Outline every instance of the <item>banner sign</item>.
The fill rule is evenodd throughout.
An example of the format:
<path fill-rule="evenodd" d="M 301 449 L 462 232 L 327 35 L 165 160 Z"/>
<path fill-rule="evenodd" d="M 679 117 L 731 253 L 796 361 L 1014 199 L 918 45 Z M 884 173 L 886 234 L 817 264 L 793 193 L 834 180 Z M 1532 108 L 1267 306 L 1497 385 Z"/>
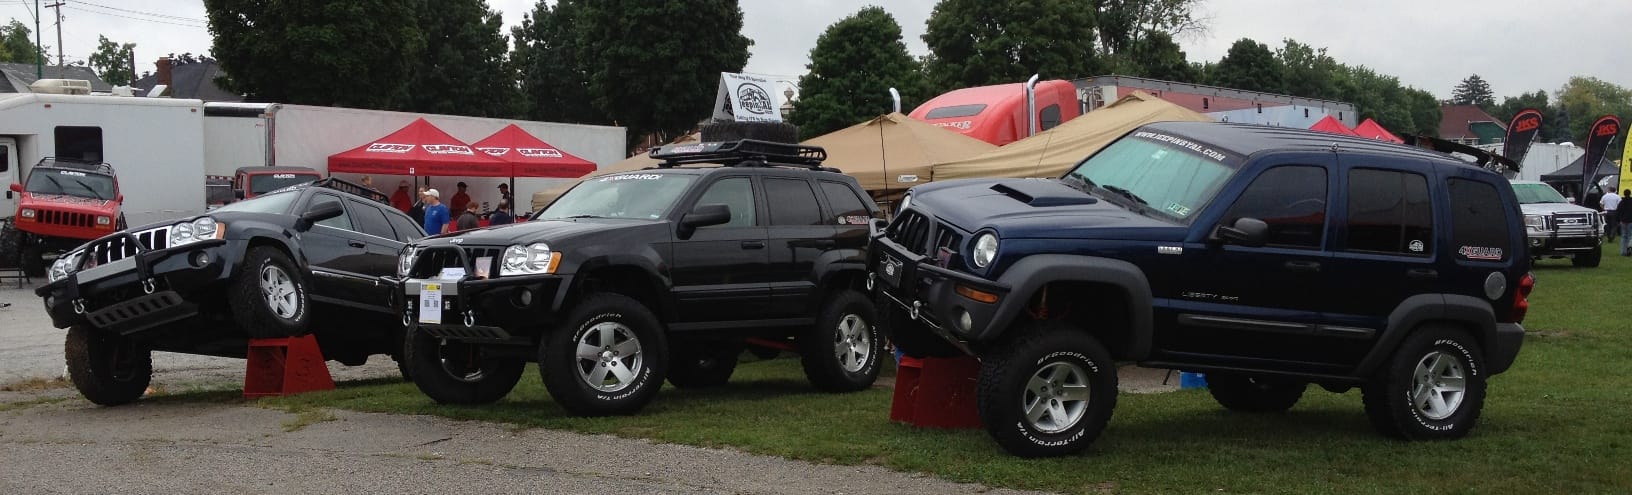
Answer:
<path fill-rule="evenodd" d="M 1627 146 L 1623 140 L 1624 153 L 1619 168 L 1617 188 L 1624 192 L 1627 188 L 1632 188 L 1632 146 Z M 1629 131 L 1628 138 L 1632 138 L 1632 131 Z"/>
<path fill-rule="evenodd" d="M 1503 155 L 1522 167 L 1524 158 L 1530 148 L 1533 141 L 1541 129 L 1543 116 L 1541 112 L 1533 108 L 1527 108 L 1515 114 L 1508 126 L 1503 149 Z"/>
<path fill-rule="evenodd" d="M 740 122 L 782 122 L 780 108 L 782 104 L 780 93 L 776 90 L 775 82 L 771 77 L 753 74 L 722 73 L 713 114 L 714 120 L 732 120 Z"/>
<path fill-rule="evenodd" d="M 1585 154 L 1583 158 L 1582 198 L 1586 197 L 1597 176 L 1599 166 L 1603 160 L 1610 144 L 1614 138 L 1620 135 L 1621 129 L 1619 120 L 1615 116 L 1607 115 L 1598 119 L 1589 129 L 1585 147 Z"/>

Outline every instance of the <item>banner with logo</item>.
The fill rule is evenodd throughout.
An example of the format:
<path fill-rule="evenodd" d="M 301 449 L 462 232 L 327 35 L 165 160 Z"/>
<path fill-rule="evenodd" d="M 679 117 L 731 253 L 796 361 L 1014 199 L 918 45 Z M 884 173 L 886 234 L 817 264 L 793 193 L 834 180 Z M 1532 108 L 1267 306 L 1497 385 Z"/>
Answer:
<path fill-rule="evenodd" d="M 732 120 L 740 122 L 782 122 L 780 111 L 782 104 L 780 92 L 776 90 L 775 80 L 769 76 L 743 73 L 722 73 L 714 109 L 713 118 L 717 120 Z"/>
<path fill-rule="evenodd" d="M 1619 169 L 1617 188 L 1623 192 L 1627 189 L 1632 187 L 1632 146 L 1628 146 L 1623 139 L 1623 146 L 1624 150 Z M 1632 138 L 1632 131 L 1629 131 L 1629 135 L 1625 139 Z"/>
<path fill-rule="evenodd" d="M 1527 108 L 1515 114 L 1508 126 L 1503 149 L 1503 155 L 1522 167 L 1524 158 L 1541 128 L 1543 116 L 1539 110 L 1532 108 Z"/>
<path fill-rule="evenodd" d="M 1585 147 L 1585 154 L 1583 158 L 1582 198 L 1585 199 L 1595 181 L 1600 163 L 1604 158 L 1609 146 L 1615 137 L 1619 136 L 1621 128 L 1618 118 L 1612 115 L 1607 115 L 1600 118 L 1590 127 Z"/>

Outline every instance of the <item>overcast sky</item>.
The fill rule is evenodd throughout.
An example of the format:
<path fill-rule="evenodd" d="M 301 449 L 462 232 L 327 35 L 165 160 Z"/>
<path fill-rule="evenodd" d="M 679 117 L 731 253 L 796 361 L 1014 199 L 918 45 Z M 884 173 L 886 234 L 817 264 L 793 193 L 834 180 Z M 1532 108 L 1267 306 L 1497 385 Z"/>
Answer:
<path fill-rule="evenodd" d="M 1204 0 L 1203 11 L 1211 19 L 1209 32 L 1180 40 L 1191 61 L 1218 60 L 1236 38 L 1251 37 L 1274 47 L 1285 37 L 1323 48 L 1342 63 L 1366 65 L 1447 99 L 1453 85 L 1468 74 L 1477 73 L 1489 81 L 1498 98 L 1538 89 L 1556 90 L 1572 75 L 1591 75 L 1625 86 L 1632 85 L 1632 45 L 1621 29 L 1632 17 L 1632 0 L 1575 0 L 1559 3 L 1521 0 Z M 205 27 L 201 0 L 64 0 L 63 46 L 70 61 L 82 59 L 93 51 L 98 33 L 120 42 L 135 42 L 139 71 L 152 71 L 152 61 L 164 53 L 208 52 L 211 39 Z M 868 4 L 884 4 L 903 26 L 909 50 L 916 55 L 927 52 L 920 38 L 935 0 L 742 0 L 746 35 L 755 41 L 747 71 L 793 79 L 804 72 L 808 52 L 824 27 Z M 507 24 L 515 25 L 536 0 L 489 0 L 491 7 L 502 12 Z M 30 23 L 33 0 L 0 0 L 0 19 L 11 17 Z M 46 9 L 44 45 L 56 46 L 52 10 Z"/>

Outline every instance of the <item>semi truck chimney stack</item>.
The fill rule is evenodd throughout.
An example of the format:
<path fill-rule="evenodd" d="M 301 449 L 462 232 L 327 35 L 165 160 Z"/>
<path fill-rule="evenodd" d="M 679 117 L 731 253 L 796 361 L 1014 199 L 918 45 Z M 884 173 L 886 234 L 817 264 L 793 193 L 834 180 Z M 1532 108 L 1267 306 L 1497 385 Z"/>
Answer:
<path fill-rule="evenodd" d="M 172 69 L 173 61 L 167 56 L 158 59 L 156 63 L 156 84 L 168 87 L 172 85 Z"/>

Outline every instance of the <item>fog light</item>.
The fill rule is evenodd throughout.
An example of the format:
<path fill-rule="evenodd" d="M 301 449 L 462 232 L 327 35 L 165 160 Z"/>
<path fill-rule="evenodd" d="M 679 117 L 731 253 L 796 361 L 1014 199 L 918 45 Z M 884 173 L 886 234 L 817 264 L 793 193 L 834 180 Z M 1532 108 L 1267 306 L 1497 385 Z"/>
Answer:
<path fill-rule="evenodd" d="M 534 295 L 532 290 L 523 288 L 517 291 L 514 300 L 518 307 L 523 307 L 530 306 L 533 302 Z"/>
<path fill-rule="evenodd" d="M 196 252 L 192 258 L 192 264 L 196 267 L 204 267 L 209 263 L 210 259 L 208 254 L 204 252 Z"/>
<path fill-rule="evenodd" d="M 973 323 L 971 314 L 967 311 L 961 308 L 957 308 L 957 325 L 960 331 L 967 332 L 971 330 Z"/>

